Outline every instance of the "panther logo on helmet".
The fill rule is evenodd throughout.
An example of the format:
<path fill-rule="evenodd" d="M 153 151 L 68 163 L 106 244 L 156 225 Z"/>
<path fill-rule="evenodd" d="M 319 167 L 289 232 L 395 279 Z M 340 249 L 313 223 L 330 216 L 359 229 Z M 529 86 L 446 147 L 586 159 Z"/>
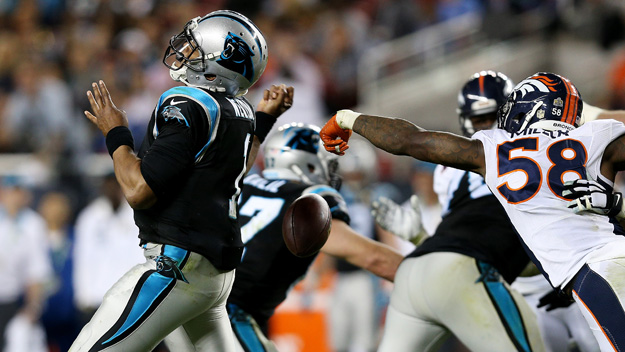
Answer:
<path fill-rule="evenodd" d="M 320 138 L 318 133 L 311 129 L 291 129 L 292 132 L 294 132 L 293 136 L 286 142 L 286 146 L 292 149 L 297 150 L 301 150 L 312 153 L 316 154 L 319 150 L 319 142 Z"/>
<path fill-rule="evenodd" d="M 220 58 L 216 61 L 220 65 L 235 72 L 239 73 L 249 81 L 251 81 L 254 77 L 254 70 L 252 58 L 255 55 L 247 43 L 240 37 L 230 32 L 229 31 L 224 44 L 224 49 L 221 53 Z"/>

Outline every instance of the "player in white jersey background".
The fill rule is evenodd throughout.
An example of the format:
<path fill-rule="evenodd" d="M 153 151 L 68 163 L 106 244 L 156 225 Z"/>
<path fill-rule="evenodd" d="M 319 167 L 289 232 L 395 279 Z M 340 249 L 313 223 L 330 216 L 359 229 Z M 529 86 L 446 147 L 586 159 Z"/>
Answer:
<path fill-rule="evenodd" d="M 433 236 L 426 239 L 402 262 L 402 270 L 398 272 L 392 299 L 395 307 L 401 306 L 400 310 L 414 318 L 414 324 L 405 325 L 400 321 L 392 318 L 395 313 L 393 307 L 380 347 L 380 351 L 437 351 L 441 343 L 453 334 L 472 351 L 542 351 L 544 347 L 532 309 L 518 292 L 511 289 L 510 285 L 529 263 L 529 259 L 520 243 L 517 235 L 503 209 L 486 185 L 481 175 L 458 169 L 438 165 L 434 172 L 434 187 L 442 208 L 442 219 Z M 500 72 L 484 71 L 475 74 L 467 81 L 458 94 L 458 110 L 461 128 L 465 136 L 469 137 L 477 131 L 495 127 L 497 107 L 504 103 L 513 86 L 513 82 Z M 376 219 L 382 227 L 404 238 L 410 234 L 399 232 L 408 228 L 397 222 L 384 221 L 384 207 L 376 207 Z"/>
<path fill-rule="evenodd" d="M 625 168 L 625 124 L 611 120 L 592 121 L 580 126 L 583 105 L 579 92 L 567 78 L 551 73 L 537 73 L 520 82 L 515 88 L 498 112 L 498 129 L 478 132 L 470 139 L 449 133 L 426 131 L 405 120 L 360 114 L 347 110 L 340 110 L 322 129 L 321 136 L 328 151 L 342 155 L 348 147 L 347 143 L 352 129 L 366 138 L 375 145 L 393 154 L 412 156 L 419 159 L 475 172 L 484 176 L 487 184 L 504 208 L 518 232 L 532 260 L 553 286 L 571 295 L 592 329 L 602 351 L 618 350 L 625 342 L 625 311 L 622 303 L 625 298 L 625 233 L 615 218 L 592 213 L 577 213 L 566 207 L 571 198 L 563 196 L 564 182 L 579 179 L 599 181 L 606 189 L 611 189 L 617 172 Z M 414 318 L 395 310 L 393 295 L 389 308 L 389 320 L 396 319 L 407 325 L 414 324 Z"/>

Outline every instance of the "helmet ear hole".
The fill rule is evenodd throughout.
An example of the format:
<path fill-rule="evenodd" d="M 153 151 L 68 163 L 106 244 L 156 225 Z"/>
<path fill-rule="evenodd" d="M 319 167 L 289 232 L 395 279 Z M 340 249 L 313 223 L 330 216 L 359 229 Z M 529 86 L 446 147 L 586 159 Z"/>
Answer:
<path fill-rule="evenodd" d="M 314 173 L 314 172 L 316 169 L 314 165 L 309 163 L 310 164 L 307 164 L 309 172 Z"/>
<path fill-rule="evenodd" d="M 525 114 L 526 113 L 520 113 L 516 115 L 512 118 L 513 121 L 518 123 L 519 122 L 524 118 Z"/>

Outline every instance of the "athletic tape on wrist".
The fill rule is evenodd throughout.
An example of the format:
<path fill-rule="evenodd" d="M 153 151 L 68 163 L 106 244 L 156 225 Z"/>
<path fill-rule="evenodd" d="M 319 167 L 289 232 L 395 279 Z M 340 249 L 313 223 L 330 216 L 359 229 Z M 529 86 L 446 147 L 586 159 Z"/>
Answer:
<path fill-rule="evenodd" d="M 341 110 L 337 112 L 336 117 L 337 124 L 342 128 L 345 129 L 353 129 L 353 125 L 355 121 L 361 114 L 362 113 L 357 113 L 353 111 L 345 109 L 346 110 Z"/>
<path fill-rule="evenodd" d="M 112 158 L 113 154 L 120 146 L 125 145 L 129 146 L 130 148 L 134 150 L 134 140 L 131 131 L 127 127 L 123 126 L 118 126 L 108 131 L 106 138 L 106 145 L 109 153 Z"/>
<path fill-rule="evenodd" d="M 261 143 L 264 141 L 273 126 L 277 120 L 277 118 L 269 114 L 260 111 L 256 111 L 255 116 L 256 114 L 256 126 L 254 134 L 258 137 Z"/>

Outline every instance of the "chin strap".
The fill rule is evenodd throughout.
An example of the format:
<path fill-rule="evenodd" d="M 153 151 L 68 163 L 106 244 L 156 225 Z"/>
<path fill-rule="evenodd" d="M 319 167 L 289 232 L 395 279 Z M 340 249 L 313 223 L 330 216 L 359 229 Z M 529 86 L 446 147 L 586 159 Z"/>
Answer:
<path fill-rule="evenodd" d="M 188 84 L 186 78 L 187 77 L 186 73 L 187 67 L 183 67 L 178 70 L 173 70 L 171 69 L 169 70 L 170 76 L 174 81 L 178 82 L 182 82 L 186 84 Z"/>

